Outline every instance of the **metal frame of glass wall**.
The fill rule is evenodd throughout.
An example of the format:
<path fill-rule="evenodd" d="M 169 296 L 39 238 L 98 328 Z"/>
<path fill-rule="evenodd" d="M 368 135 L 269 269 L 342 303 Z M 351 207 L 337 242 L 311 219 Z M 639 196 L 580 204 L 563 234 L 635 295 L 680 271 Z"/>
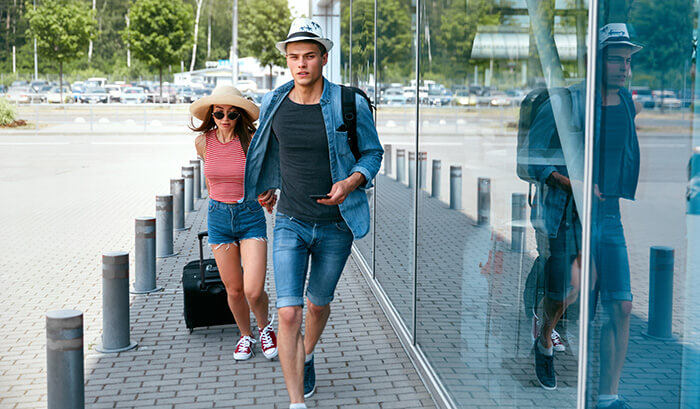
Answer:
<path fill-rule="evenodd" d="M 589 373 L 589 320 L 591 255 L 591 230 L 594 153 L 593 143 L 596 131 L 595 120 L 596 81 L 598 77 L 598 49 L 590 44 L 598 44 L 599 8 L 599 0 L 589 0 L 587 20 L 588 28 L 587 58 L 585 78 L 587 85 L 586 89 L 583 182 L 581 255 L 582 253 L 580 304 L 578 319 L 579 343 L 576 354 L 578 379 L 576 381 L 576 407 L 582 409 L 587 407 Z M 376 241 L 377 215 L 377 192 L 383 188 L 382 184 L 378 183 L 370 200 L 372 205 L 371 255 L 368 259 L 357 247 L 353 246 L 354 259 L 358 262 L 365 278 L 424 383 L 432 395 L 438 407 L 445 408 L 454 408 L 459 407 L 441 380 L 424 352 L 423 348 L 417 340 L 417 302 L 419 282 L 418 278 L 419 190 L 414 188 L 412 198 L 412 232 L 410 254 L 412 261 L 409 273 L 412 281 L 412 292 L 410 326 L 405 315 L 399 312 L 377 277 Z M 415 77 L 411 79 L 415 82 L 415 138 L 412 154 L 417 156 L 420 150 L 421 128 L 421 105 L 419 96 L 421 91 L 421 7 L 425 0 L 415 0 L 414 62 Z M 379 87 L 377 73 L 378 58 L 377 29 L 378 0 L 374 0 L 374 102 L 379 101 Z M 421 166 L 415 166 L 414 170 L 409 167 L 415 182 L 421 179 Z M 352 78 L 352 62 L 349 66 L 349 78 Z M 350 34 L 350 50 L 352 50 L 352 34 Z M 348 0 L 350 5 L 352 15 L 352 0 Z M 375 110 L 375 122 L 378 117 Z"/>

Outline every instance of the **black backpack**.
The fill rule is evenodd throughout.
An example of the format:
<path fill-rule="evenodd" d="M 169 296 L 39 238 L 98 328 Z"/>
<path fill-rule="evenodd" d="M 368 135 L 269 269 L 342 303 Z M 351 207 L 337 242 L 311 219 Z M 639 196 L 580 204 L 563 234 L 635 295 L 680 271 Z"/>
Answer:
<path fill-rule="evenodd" d="M 341 85 L 342 107 L 343 120 L 348 134 L 348 143 L 353 154 L 357 161 L 361 156 L 359 151 L 357 139 L 357 124 L 356 118 L 357 114 L 355 102 L 355 95 L 358 94 L 366 100 L 371 112 L 375 109 L 366 93 L 362 90 L 356 87 Z"/>
<path fill-rule="evenodd" d="M 516 172 L 519 178 L 532 184 L 539 182 L 530 171 L 530 158 L 536 157 L 537 153 L 532 152 L 530 145 L 529 131 L 536 116 L 541 106 L 550 99 L 551 95 L 559 95 L 568 100 L 570 106 L 571 96 L 570 89 L 563 87 L 555 87 L 551 88 L 538 88 L 529 92 L 521 102 L 518 126 L 517 143 L 517 159 Z M 551 140 L 556 140 L 558 137 Z"/>

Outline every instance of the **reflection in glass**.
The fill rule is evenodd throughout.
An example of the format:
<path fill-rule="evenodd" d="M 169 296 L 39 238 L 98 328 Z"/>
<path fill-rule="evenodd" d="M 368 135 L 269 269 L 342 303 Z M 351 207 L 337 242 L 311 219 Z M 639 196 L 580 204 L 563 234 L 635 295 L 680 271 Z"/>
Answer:
<path fill-rule="evenodd" d="M 684 297 L 684 283 L 686 279 L 686 254 L 697 250 L 688 248 L 685 232 L 685 193 L 691 124 L 688 113 L 692 98 L 693 18 L 693 1 L 658 2 L 635 1 L 631 8 L 612 2 L 601 2 L 597 67 L 595 125 L 591 195 L 590 274 L 591 289 L 588 350 L 589 372 L 587 384 L 589 406 L 598 408 L 655 407 L 673 408 L 698 406 L 698 396 L 695 388 L 694 404 L 684 406 L 679 398 L 688 392 L 679 382 L 681 374 L 694 368 L 683 367 L 681 341 L 686 336 L 697 337 L 697 333 L 683 332 L 684 309 L 698 302 Z M 689 344 L 698 340 L 686 339 Z"/>
<path fill-rule="evenodd" d="M 385 150 L 383 167 L 376 179 L 376 194 L 375 277 L 391 301 L 410 332 L 413 326 L 414 244 L 414 187 L 409 184 L 410 157 L 415 153 L 415 104 L 415 99 L 409 99 L 411 81 L 415 76 L 415 53 L 412 34 L 415 30 L 411 24 L 415 10 L 411 0 L 385 0 L 377 3 L 378 11 L 377 53 L 378 67 L 377 85 L 380 89 L 377 116 L 377 129 Z M 390 105 L 386 98 L 389 89 L 396 93 Z"/>
<path fill-rule="evenodd" d="M 352 35 L 350 35 L 350 14 L 348 9 L 344 15 L 348 17 L 342 20 L 341 26 L 342 32 L 347 32 L 348 40 L 352 40 L 352 44 L 342 42 L 346 47 L 342 48 L 343 52 L 351 53 L 345 60 L 347 68 L 344 78 L 348 84 L 358 87 L 367 94 L 370 100 L 374 99 L 375 80 L 374 75 L 374 0 L 352 0 Z M 374 223 L 370 223 L 371 229 L 367 236 L 354 242 L 367 264 L 371 266 L 373 262 L 373 251 Z M 374 197 L 375 189 L 369 189 L 367 193 L 370 209 L 370 213 L 374 218 Z"/>
<path fill-rule="evenodd" d="M 425 181 L 419 194 L 417 244 L 417 343 L 459 407 L 473 407 L 476 401 L 491 406 L 571 408 L 576 406 L 579 284 L 581 224 L 570 186 L 550 174 L 568 177 L 570 164 L 579 179 L 583 174 L 583 121 L 576 132 L 566 118 L 559 93 L 569 95 L 568 86 L 578 87 L 579 97 L 585 97 L 583 53 L 577 50 L 585 41 L 585 10 L 582 2 L 574 1 L 551 8 L 551 2 L 533 2 L 489 1 L 468 2 L 449 0 L 438 3 L 422 2 L 421 50 L 419 95 L 424 88 L 426 97 L 420 100 L 419 152 L 425 152 L 426 162 L 420 169 Z M 543 339 L 547 358 L 536 364 L 535 338 Z M 537 374 L 543 365 L 557 378 L 545 383 Z"/>

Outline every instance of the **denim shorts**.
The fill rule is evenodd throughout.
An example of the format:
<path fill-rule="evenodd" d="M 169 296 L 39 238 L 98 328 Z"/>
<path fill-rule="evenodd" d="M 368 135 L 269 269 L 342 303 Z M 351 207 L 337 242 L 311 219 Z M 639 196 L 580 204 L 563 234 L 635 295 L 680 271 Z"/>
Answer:
<path fill-rule="evenodd" d="M 310 302 L 318 306 L 325 306 L 333 300 L 336 287 L 351 250 L 353 235 L 345 221 L 320 224 L 305 222 L 277 211 L 273 237 L 273 254 L 274 274 L 277 298 L 276 307 L 303 306 L 304 287 L 310 258 L 311 266 L 306 291 L 306 295 Z"/>
<path fill-rule="evenodd" d="M 209 201 L 207 222 L 209 235 L 208 244 L 225 244 L 232 243 L 237 244 L 241 241 L 247 239 L 256 239 L 267 240 L 266 221 L 262 208 L 256 201 L 251 201 L 229 204 L 210 199 Z"/>
<path fill-rule="evenodd" d="M 598 203 L 597 208 L 594 212 L 595 216 L 593 219 L 591 249 L 594 264 L 597 274 L 597 281 L 594 285 L 594 291 L 599 292 L 602 301 L 633 301 L 631 290 L 630 268 L 626 243 L 619 205 L 619 198 L 609 198 L 604 201 Z"/>

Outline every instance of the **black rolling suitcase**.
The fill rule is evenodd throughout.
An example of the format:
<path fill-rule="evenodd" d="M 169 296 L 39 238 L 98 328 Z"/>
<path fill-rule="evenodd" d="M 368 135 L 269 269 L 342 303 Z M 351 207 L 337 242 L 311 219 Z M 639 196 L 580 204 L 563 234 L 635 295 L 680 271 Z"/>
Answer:
<path fill-rule="evenodd" d="M 186 325 L 191 334 L 194 328 L 230 324 L 235 324 L 234 319 L 227 302 L 227 294 L 214 259 L 203 259 L 203 237 L 208 235 L 208 231 L 198 233 L 200 259 L 188 262 L 183 271 L 182 281 L 184 298 L 184 317 Z"/>

